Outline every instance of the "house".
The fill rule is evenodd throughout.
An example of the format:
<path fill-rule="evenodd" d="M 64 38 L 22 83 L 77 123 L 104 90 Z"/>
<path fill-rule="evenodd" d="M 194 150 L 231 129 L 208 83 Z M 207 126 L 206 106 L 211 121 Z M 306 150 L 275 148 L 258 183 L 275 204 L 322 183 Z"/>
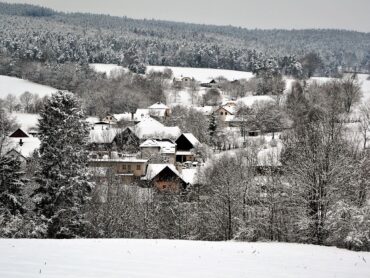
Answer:
<path fill-rule="evenodd" d="M 200 85 L 201 87 L 212 88 L 219 88 L 219 86 L 217 82 L 215 81 L 217 80 L 212 79 L 212 80 L 206 83 L 201 83 Z"/>
<path fill-rule="evenodd" d="M 173 127 L 167 127 L 158 121 L 150 117 L 142 120 L 142 121 L 135 125 L 133 130 L 140 140 L 145 140 L 149 138 L 174 139 L 176 139 L 181 134 L 181 130 L 177 126 Z"/>
<path fill-rule="evenodd" d="M 158 102 L 148 107 L 150 116 L 155 117 L 165 117 L 169 116 L 171 111 L 169 107 L 166 105 L 160 102 Z"/>
<path fill-rule="evenodd" d="M 175 142 L 177 146 L 176 157 L 176 162 L 180 162 L 182 163 L 188 161 L 193 161 L 195 160 L 195 156 L 191 149 L 193 149 L 200 143 L 196 137 L 191 133 L 184 133 L 180 135 Z"/>
<path fill-rule="evenodd" d="M 11 149 L 4 155 L 9 156 L 10 156 L 19 160 L 20 162 L 21 168 L 23 168 L 23 169 L 27 166 L 28 158 L 23 155 L 22 154 L 21 152 L 15 149 Z"/>
<path fill-rule="evenodd" d="M 181 176 L 181 175 L 177 170 L 174 165 L 168 164 L 149 164 L 147 168 L 146 175 L 141 179 L 144 183 L 148 183 L 148 185 L 152 187 L 161 192 L 175 193 L 183 191 L 187 188 L 187 184 Z"/>
<path fill-rule="evenodd" d="M 221 124 L 225 126 L 228 126 L 228 122 L 232 121 L 234 119 L 236 112 L 236 106 L 235 106 L 228 104 L 226 105 L 220 106 L 214 113 L 216 114 Z"/>
<path fill-rule="evenodd" d="M 103 169 L 111 170 L 111 173 L 120 180 L 123 184 L 128 184 L 138 180 L 145 175 L 146 167 L 148 160 L 144 159 L 139 159 L 133 156 L 119 156 L 119 154 L 115 152 L 111 152 L 111 156 L 106 155 L 102 157 L 97 157 L 94 155 L 91 156 L 89 160 L 89 167 L 91 167 L 94 173 L 94 169 L 99 169 L 99 173 Z"/>
<path fill-rule="evenodd" d="M 109 114 L 103 118 L 102 121 L 103 122 L 107 123 L 111 125 L 113 124 L 117 124 L 118 120 L 113 114 Z"/>
<path fill-rule="evenodd" d="M 187 87 L 191 85 L 192 81 L 194 81 L 194 79 L 189 77 L 183 77 L 177 78 L 179 77 L 174 77 L 173 79 L 173 83 L 174 87 L 178 87 L 176 88 L 183 87 Z"/>
<path fill-rule="evenodd" d="M 109 129 L 111 125 L 107 122 L 103 121 L 99 121 L 97 122 L 96 122 L 92 125 L 90 125 L 92 130 L 96 130 L 94 129 L 100 130 L 104 130 Z"/>
<path fill-rule="evenodd" d="M 127 127 L 122 131 L 117 131 L 116 134 L 115 139 L 114 137 L 113 141 L 117 150 L 122 151 L 127 151 L 132 153 L 135 152 L 139 151 L 140 140 L 135 133 L 132 127 Z"/>
<path fill-rule="evenodd" d="M 104 150 L 111 150 L 113 146 L 113 144 L 117 134 L 122 130 L 115 128 L 113 128 L 108 126 L 102 125 L 102 128 L 95 128 L 89 131 L 89 141 L 90 149 L 93 150 L 99 151 Z"/>
<path fill-rule="evenodd" d="M 176 144 L 171 141 L 172 140 L 166 139 L 148 139 L 140 145 L 141 155 L 142 158 L 151 159 L 149 158 L 155 157 L 159 155 L 160 156 L 167 162 L 171 164 L 175 164 L 176 158 Z"/>
<path fill-rule="evenodd" d="M 115 149 L 119 151 L 127 151 L 131 153 L 136 152 L 139 150 L 140 139 L 136 135 L 132 127 L 127 127 L 123 129 L 117 128 L 108 127 L 100 130 L 100 128 L 90 130 L 89 134 L 89 138 L 90 150 L 98 151 L 102 151 L 106 150 L 106 151 Z"/>
<path fill-rule="evenodd" d="M 6 154 L 19 158 L 19 159 L 24 167 L 27 164 L 29 159 L 37 149 L 39 149 L 41 142 L 37 137 L 33 137 L 32 135 L 28 134 L 21 129 L 18 129 L 10 135 L 6 139 L 4 146 L 3 151 Z"/>

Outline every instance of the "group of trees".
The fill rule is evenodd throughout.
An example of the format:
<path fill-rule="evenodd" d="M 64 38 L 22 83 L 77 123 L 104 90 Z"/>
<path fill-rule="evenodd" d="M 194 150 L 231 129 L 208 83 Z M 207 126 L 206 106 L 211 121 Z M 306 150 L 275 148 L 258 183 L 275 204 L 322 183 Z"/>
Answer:
<path fill-rule="evenodd" d="M 19 112 L 20 111 L 27 113 L 38 113 L 41 111 L 45 98 L 40 98 L 37 94 L 33 94 L 27 91 L 24 92 L 24 93 L 20 95 L 18 99 L 13 95 L 12 94 L 8 94 L 4 100 L 0 100 L 3 104 L 7 111 L 11 113 L 15 111 Z"/>
<path fill-rule="evenodd" d="M 13 237 L 38 237 L 61 238 L 71 238 L 82 235 L 87 223 L 82 209 L 89 199 L 92 188 L 87 172 L 87 142 L 88 130 L 81 104 L 73 94 L 59 91 L 51 96 L 46 102 L 41 112 L 39 124 L 41 145 L 39 150 L 32 159 L 32 171 L 24 172 L 18 159 L 6 153 L 5 149 L 0 152 L 0 236 Z M 12 122 L 5 111 L 1 108 L 0 123 L 4 138 L 1 142 L 3 148 L 7 143 L 6 136 L 13 131 L 11 128 Z"/>
<path fill-rule="evenodd" d="M 169 69 L 164 72 L 149 72 L 145 75 L 122 71 L 117 72 L 108 78 L 105 74 L 97 73 L 87 65 L 80 65 L 72 63 L 56 64 L 58 63 L 44 64 L 37 62 L 27 62 L 18 59 L 12 62 L 12 59 L 0 55 L 0 74 L 11 75 L 29 80 L 37 83 L 72 92 L 83 100 L 83 105 L 88 114 L 94 116 L 104 116 L 109 113 L 135 112 L 137 108 L 147 107 L 155 102 L 164 101 L 164 90 L 168 87 L 168 82 L 172 77 L 172 73 Z M 33 113 L 40 111 L 43 100 L 35 95 L 31 98 L 31 94 L 25 92 L 19 103 L 14 96 L 10 95 L 5 100 L 9 110 L 22 110 Z"/>

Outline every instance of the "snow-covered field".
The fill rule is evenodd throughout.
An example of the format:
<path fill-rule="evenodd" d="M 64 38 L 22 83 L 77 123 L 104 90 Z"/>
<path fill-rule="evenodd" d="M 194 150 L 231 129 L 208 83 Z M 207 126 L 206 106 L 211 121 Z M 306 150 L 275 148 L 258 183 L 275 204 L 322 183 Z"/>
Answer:
<path fill-rule="evenodd" d="M 231 81 L 237 79 L 249 79 L 254 76 L 251 72 L 247 72 L 228 70 L 220 69 L 200 68 L 178 67 L 152 66 L 147 66 L 147 72 L 152 71 L 162 71 L 166 68 L 169 68 L 173 71 L 174 77 L 190 77 L 202 82 L 207 82 L 217 77 L 222 76 Z M 207 91 L 202 87 L 198 93 L 193 93 L 187 88 L 174 94 L 173 90 L 166 92 L 167 104 L 172 106 L 180 104 L 187 106 L 195 106 L 198 102 L 196 97 L 201 97 Z M 98 72 L 105 72 L 110 77 L 114 72 L 122 70 L 127 71 L 127 68 L 126 68 L 112 64 L 90 64 L 90 66 Z M 358 78 L 362 88 L 363 94 L 363 101 L 370 101 L 370 80 L 367 79 L 369 75 L 365 74 L 359 74 Z M 323 77 L 311 77 L 310 82 L 314 81 L 322 84 L 331 80 L 333 78 Z M 284 77 L 286 84 L 286 94 L 291 88 L 291 84 L 293 83 L 294 79 L 288 77 Z"/>
<path fill-rule="evenodd" d="M 172 70 L 175 77 L 190 77 L 202 82 L 207 82 L 215 78 L 222 76 L 231 81 L 238 79 L 249 79 L 254 76 L 251 72 L 247 72 L 230 70 L 219 69 L 201 68 L 177 67 L 155 66 L 147 66 L 147 72 L 154 71 L 164 71 L 165 68 L 168 68 Z M 98 72 L 105 73 L 110 76 L 112 72 L 119 70 L 127 70 L 127 68 L 112 64 L 90 64 L 91 68 Z"/>
<path fill-rule="evenodd" d="M 202 68 L 177 67 L 153 66 L 148 66 L 146 71 L 162 71 L 166 68 L 170 68 L 172 70 L 175 77 L 188 77 L 196 79 L 197 81 L 206 82 L 221 76 L 231 81 L 241 79 L 249 79 L 253 77 L 253 75 L 251 72 L 247 72 L 231 70 L 218 69 Z"/>
<path fill-rule="evenodd" d="M 366 79 L 370 76 L 366 74 L 359 74 L 358 77 L 359 81 L 361 84 L 363 95 L 363 101 L 366 102 L 370 101 L 370 80 L 368 79 Z"/>
<path fill-rule="evenodd" d="M 28 278 L 37 277 L 60 278 L 108 278 L 112 277 L 127 278 L 151 277 L 170 278 L 189 278 L 224 277 L 236 278 L 240 277 L 265 278 L 296 278 L 301 277 L 314 278 L 368 278 L 370 274 L 370 253 L 360 252 L 353 252 L 332 247 L 323 247 L 308 245 L 273 243 L 206 242 L 159 240 L 130 240 L 126 239 L 100 240 L 25 240 L 4 239 L 0 241 L 0 278 Z"/>
<path fill-rule="evenodd" d="M 112 74 L 114 75 L 115 72 L 126 71 L 129 69 L 113 64 L 104 64 L 94 63 L 89 66 L 97 72 L 102 73 L 107 73 L 105 74 L 109 77 L 113 75 Z"/>
<path fill-rule="evenodd" d="M 0 98 L 7 98 L 5 97 L 9 94 L 15 95 L 14 96 L 18 97 L 22 94 L 27 91 L 34 94 L 38 94 L 40 98 L 46 95 L 50 95 L 58 90 L 56 89 L 48 86 L 42 85 L 18 78 L 0 75 Z"/>
<path fill-rule="evenodd" d="M 39 114 L 34 114 L 24 113 L 14 112 L 11 114 L 11 118 L 12 117 L 16 120 L 17 124 L 19 124 L 21 129 L 27 132 L 30 128 L 36 128 L 38 124 L 38 121 L 40 117 Z"/>

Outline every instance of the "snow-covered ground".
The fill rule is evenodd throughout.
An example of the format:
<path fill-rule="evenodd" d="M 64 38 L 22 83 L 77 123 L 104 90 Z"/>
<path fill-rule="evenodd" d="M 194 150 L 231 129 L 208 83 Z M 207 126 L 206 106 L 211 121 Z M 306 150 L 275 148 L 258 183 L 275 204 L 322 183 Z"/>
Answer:
<path fill-rule="evenodd" d="M 25 113 L 13 112 L 12 114 L 11 112 L 11 117 L 13 117 L 19 125 L 22 130 L 26 132 L 28 132 L 29 129 L 37 127 L 39 118 L 40 118 L 39 114 L 33 114 Z"/>
<path fill-rule="evenodd" d="M 94 63 L 89 66 L 97 72 L 102 73 L 106 73 L 109 78 L 111 76 L 115 73 L 123 71 L 127 71 L 129 69 L 113 64 L 104 64 Z"/>
<path fill-rule="evenodd" d="M 365 102 L 369 102 L 370 100 L 370 80 L 368 79 L 369 75 L 365 74 L 359 74 L 358 77 L 358 79 L 361 84 L 363 95 L 363 101 Z"/>
<path fill-rule="evenodd" d="M 316 278 L 368 278 L 370 274 L 370 253 L 362 252 L 353 252 L 332 247 L 279 243 L 206 242 L 165 240 L 130 240 L 126 239 L 100 240 L 27 240 L 1 239 L 0 244 L 0 278 L 28 278 L 37 277 L 60 278 L 103 278 L 120 277 L 137 278 L 141 277 L 180 278 L 230 277 L 235 278 L 241 277 L 266 278 L 295 278 L 299 277 Z"/>
<path fill-rule="evenodd" d="M 239 79 L 250 79 L 254 75 L 250 72 L 246 72 L 240 71 L 219 69 L 201 68 L 178 67 L 162 66 L 147 66 L 147 72 L 153 71 L 157 71 L 163 72 L 167 68 L 172 69 L 174 77 L 188 77 L 193 78 L 201 82 L 207 82 L 218 77 L 222 76 L 231 81 Z M 91 68 L 98 72 L 105 73 L 110 76 L 112 72 L 122 70 L 126 71 L 128 69 L 114 64 L 90 64 Z"/>
<path fill-rule="evenodd" d="M 231 70 L 218 69 L 202 68 L 177 67 L 153 66 L 148 66 L 146 71 L 162 71 L 166 68 L 170 68 L 172 70 L 175 77 L 188 77 L 193 78 L 201 82 L 208 82 L 211 80 L 221 76 L 231 81 L 235 80 L 244 79 L 249 79 L 253 77 L 253 75 L 251 72 L 247 72 Z"/>
<path fill-rule="evenodd" d="M 0 98 L 6 98 L 7 94 L 11 94 L 18 97 L 22 94 L 27 91 L 34 94 L 38 94 L 40 98 L 41 97 L 47 96 L 57 91 L 57 89 L 48 86 L 42 85 L 18 78 L 0 75 Z"/>

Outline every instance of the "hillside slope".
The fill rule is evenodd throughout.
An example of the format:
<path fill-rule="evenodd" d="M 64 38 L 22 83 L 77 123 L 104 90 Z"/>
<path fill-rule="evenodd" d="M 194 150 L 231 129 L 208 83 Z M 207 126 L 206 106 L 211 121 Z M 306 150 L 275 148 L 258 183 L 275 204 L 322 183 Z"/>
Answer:
<path fill-rule="evenodd" d="M 23 240 L 1 239 L 0 244 L 0 277 L 7 278 L 33 277 L 74 278 L 147 277 L 174 278 L 217 277 L 290 278 L 304 277 L 327 278 L 333 277 L 342 278 L 368 278 L 370 273 L 370 253 L 360 252 L 353 252 L 336 248 L 294 244 L 272 243 L 207 242 L 159 240 L 128 240 L 124 239 L 106 240 Z"/>

